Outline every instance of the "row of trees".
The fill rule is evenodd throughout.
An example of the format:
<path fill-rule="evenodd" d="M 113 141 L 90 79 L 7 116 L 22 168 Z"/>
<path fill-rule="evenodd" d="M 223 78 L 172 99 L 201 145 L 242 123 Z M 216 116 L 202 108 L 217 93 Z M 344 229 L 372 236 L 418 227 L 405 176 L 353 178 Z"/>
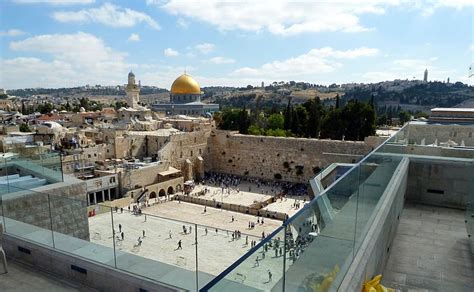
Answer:
<path fill-rule="evenodd" d="M 215 114 L 215 119 L 217 124 L 220 129 L 229 130 L 237 130 L 243 134 L 277 136 L 339 139 L 356 140 L 362 140 L 367 136 L 375 134 L 376 116 L 373 103 L 360 102 L 356 100 L 351 100 L 344 106 L 339 106 L 339 99 L 336 100 L 336 105 L 327 107 L 322 104 L 320 99 L 316 97 L 300 105 L 293 106 L 290 99 L 286 108 L 283 112 L 277 112 L 275 108 L 269 110 L 257 110 L 251 111 L 244 107 L 240 109 L 226 109 L 220 113 Z"/>

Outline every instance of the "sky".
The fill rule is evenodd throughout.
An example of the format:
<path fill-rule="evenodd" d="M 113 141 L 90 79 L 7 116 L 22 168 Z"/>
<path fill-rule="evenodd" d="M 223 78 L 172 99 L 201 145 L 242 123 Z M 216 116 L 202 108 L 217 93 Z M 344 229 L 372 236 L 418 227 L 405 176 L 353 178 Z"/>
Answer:
<path fill-rule="evenodd" d="M 174 79 L 185 72 L 193 77 L 202 86 L 235 86 L 258 85 L 275 81 L 302 81 L 319 84 L 375 82 L 398 79 L 422 79 L 424 70 L 429 69 L 429 80 L 449 80 L 473 84 L 472 79 L 468 77 L 474 54 L 474 0 L 340 0 L 322 1 L 246 0 L 234 1 L 196 0 L 149 0 L 117 1 L 87 0 L 0 0 L 0 88 L 10 89 L 44 87 L 52 88 L 91 85 L 125 85 L 128 71 L 132 70 L 142 85 L 151 85 L 169 89 Z"/>

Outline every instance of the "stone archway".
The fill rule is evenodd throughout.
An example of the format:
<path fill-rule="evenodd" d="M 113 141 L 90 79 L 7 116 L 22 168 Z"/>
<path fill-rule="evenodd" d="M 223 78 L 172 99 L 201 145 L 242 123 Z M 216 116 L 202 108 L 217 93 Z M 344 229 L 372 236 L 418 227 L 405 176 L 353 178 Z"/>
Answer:
<path fill-rule="evenodd" d="M 151 192 L 149 196 L 149 199 L 153 199 L 158 197 L 157 196 L 156 192 Z"/>
<path fill-rule="evenodd" d="M 168 190 L 167 194 L 169 194 L 167 195 L 174 194 L 174 190 L 172 186 L 170 186 L 169 185 Z"/>
<path fill-rule="evenodd" d="M 159 192 L 159 197 L 161 197 L 166 196 L 166 193 L 164 189 L 161 189 Z"/>

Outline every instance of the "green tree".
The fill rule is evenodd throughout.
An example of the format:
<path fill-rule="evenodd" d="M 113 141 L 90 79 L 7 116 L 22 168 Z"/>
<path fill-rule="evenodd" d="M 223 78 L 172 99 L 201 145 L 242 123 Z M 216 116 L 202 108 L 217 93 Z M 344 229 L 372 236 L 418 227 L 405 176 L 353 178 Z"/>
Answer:
<path fill-rule="evenodd" d="M 284 125 L 284 117 L 283 115 L 278 113 L 274 113 L 269 116 L 267 120 L 268 125 L 267 127 L 274 130 L 277 129 L 283 129 Z"/>
<path fill-rule="evenodd" d="M 320 126 L 321 120 L 323 113 L 323 108 L 321 104 L 321 101 L 319 97 L 318 97 L 311 99 L 304 103 L 303 106 L 305 107 L 308 114 L 308 118 L 306 128 L 306 136 L 309 137 L 317 138 L 320 130 Z"/>
<path fill-rule="evenodd" d="M 20 125 L 19 128 L 20 132 L 31 132 L 31 130 L 28 125 L 29 124 L 24 123 Z"/>
<path fill-rule="evenodd" d="M 256 125 L 251 125 L 248 129 L 248 134 L 253 135 L 263 135 L 264 133 L 263 129 L 262 129 Z"/>
<path fill-rule="evenodd" d="M 245 107 L 240 111 L 238 119 L 238 125 L 239 133 L 244 134 L 248 134 L 248 129 L 250 125 L 250 120 L 247 109 Z"/>

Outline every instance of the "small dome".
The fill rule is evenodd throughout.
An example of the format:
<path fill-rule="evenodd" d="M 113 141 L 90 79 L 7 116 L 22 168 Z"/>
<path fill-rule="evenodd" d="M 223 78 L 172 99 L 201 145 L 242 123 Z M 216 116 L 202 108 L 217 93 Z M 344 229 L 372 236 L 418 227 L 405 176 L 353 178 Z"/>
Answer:
<path fill-rule="evenodd" d="M 173 83 L 171 87 L 171 93 L 174 94 L 201 94 L 200 86 L 199 85 L 193 78 L 186 74 L 182 74 L 184 75 L 179 76 Z"/>
<path fill-rule="evenodd" d="M 131 71 L 130 71 L 128 75 L 128 77 L 135 77 L 134 73 Z"/>

